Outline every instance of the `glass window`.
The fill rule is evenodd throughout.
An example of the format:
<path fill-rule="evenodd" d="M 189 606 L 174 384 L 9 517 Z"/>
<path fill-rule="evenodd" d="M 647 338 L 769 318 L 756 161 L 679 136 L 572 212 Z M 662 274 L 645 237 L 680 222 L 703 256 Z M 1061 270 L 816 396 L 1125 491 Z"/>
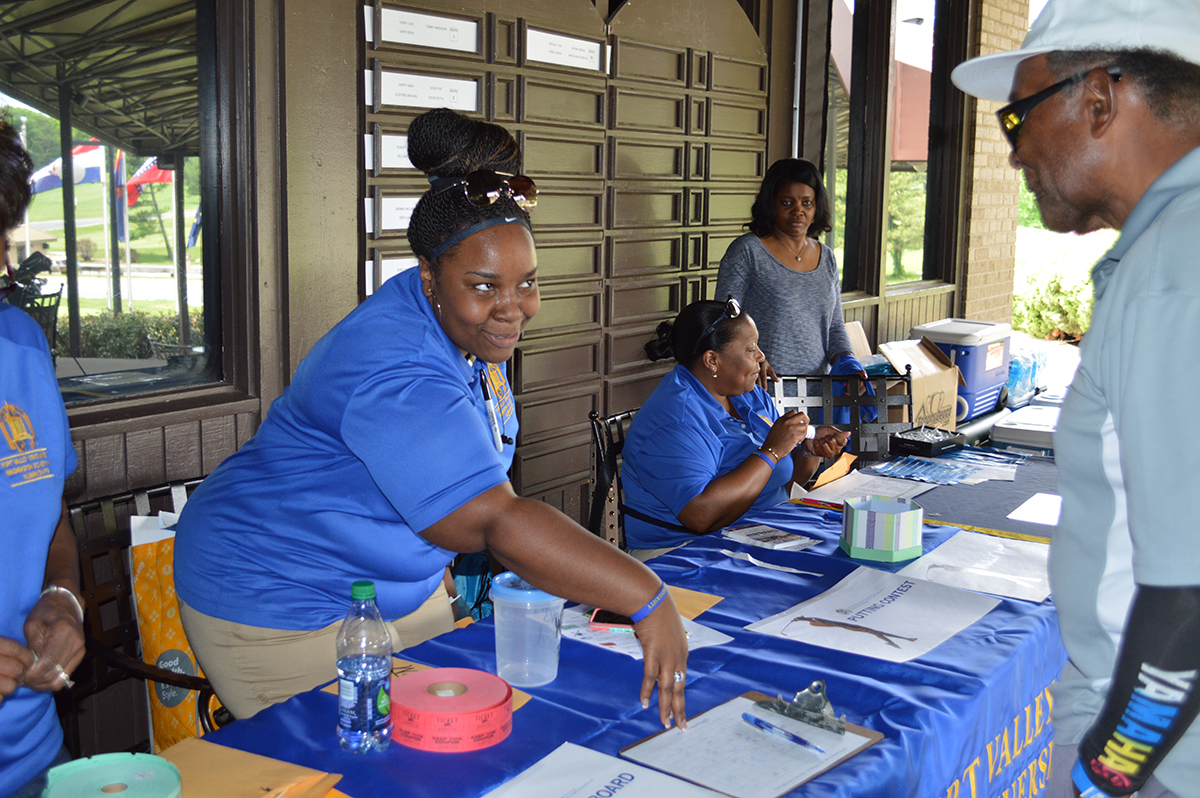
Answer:
<path fill-rule="evenodd" d="M 926 251 L 928 239 L 934 238 L 936 247 L 950 245 L 937 237 L 948 233 L 957 198 L 954 178 L 940 161 L 936 170 L 929 161 L 931 120 L 955 114 L 957 109 L 937 107 L 946 90 L 933 77 L 935 55 L 944 61 L 956 57 L 949 45 L 941 45 L 947 52 L 935 53 L 935 27 L 940 41 L 954 40 L 954 47 L 963 47 L 968 16 L 963 12 L 947 17 L 938 11 L 947 7 L 945 0 L 897 0 L 889 13 L 887 5 L 859 3 L 857 14 L 854 0 L 833 0 L 830 30 L 824 170 L 833 199 L 834 227 L 827 240 L 839 257 L 844 289 L 881 294 L 884 286 L 923 280 L 953 280 L 953 258 Z M 950 37 L 939 26 L 962 26 L 961 36 Z M 928 235 L 929 222 L 941 223 L 937 235 Z M 942 132 L 945 149 L 959 146 Z M 948 202 L 929 204 L 929 196 L 944 197 Z M 954 162 L 955 155 L 942 154 L 943 162 Z M 930 180 L 948 183 L 945 187 L 931 184 Z M 946 122 L 956 129 L 963 125 Z"/>
<path fill-rule="evenodd" d="M 0 84 L 10 120 L 22 129 L 37 170 L 27 224 L 10 232 L 10 262 L 23 264 L 21 289 L 8 300 L 34 311 L 52 344 L 60 386 L 67 404 L 95 402 L 136 393 L 174 389 L 219 378 L 219 359 L 208 355 L 220 351 L 219 342 L 205 337 L 205 299 L 218 293 L 205 290 L 205 282 L 216 280 L 215 257 L 205 257 L 201 230 L 196 5 L 187 3 L 167 9 L 153 0 L 116 1 L 108 3 L 68 4 L 40 10 L 16 8 L 8 20 L 10 41 L 21 40 L 23 51 L 16 65 Z M 48 80 L 40 63 L 51 48 L 67 60 L 61 73 L 73 76 L 70 106 L 64 106 L 56 81 Z M 73 189 L 65 189 L 60 119 L 70 115 Z M 35 310 L 56 305 L 57 313 Z"/>
<path fill-rule="evenodd" d="M 1119 233 L 1110 229 L 1099 230 L 1083 235 L 1055 233 L 1044 228 L 1036 200 L 1021 179 L 1016 236 L 1013 315 L 1013 326 L 1037 338 L 1077 341 L 1089 327 L 1092 303 L 1091 266 L 1112 246 Z M 1045 5 L 1046 0 L 1031 0 L 1029 20 L 1030 25 Z"/>
<path fill-rule="evenodd" d="M 891 87 L 892 103 L 892 129 L 886 226 L 886 252 L 883 270 L 887 285 L 924 279 L 924 251 L 931 80 L 933 50 L 934 0 L 898 0 L 896 8 L 895 39 Z"/>

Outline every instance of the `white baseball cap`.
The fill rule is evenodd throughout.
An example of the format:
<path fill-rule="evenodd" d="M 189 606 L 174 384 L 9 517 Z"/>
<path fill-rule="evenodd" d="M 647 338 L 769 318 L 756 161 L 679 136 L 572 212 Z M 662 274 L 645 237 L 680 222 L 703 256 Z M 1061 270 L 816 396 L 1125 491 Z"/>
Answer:
<path fill-rule="evenodd" d="M 1169 51 L 1191 62 L 1200 64 L 1200 0 L 1049 0 L 1031 27 L 1019 50 L 984 55 L 964 62 L 954 69 L 951 77 L 955 85 L 967 94 L 990 100 L 1007 101 L 1018 64 L 1027 58 L 1052 51 L 1094 49 L 1112 50 L 1142 48 L 1151 48 Z"/>

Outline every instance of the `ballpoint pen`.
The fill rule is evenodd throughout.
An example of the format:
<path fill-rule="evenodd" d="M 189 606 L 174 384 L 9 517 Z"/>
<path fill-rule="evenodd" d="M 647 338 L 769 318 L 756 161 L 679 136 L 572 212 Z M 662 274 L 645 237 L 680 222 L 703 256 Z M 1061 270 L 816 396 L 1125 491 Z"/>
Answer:
<path fill-rule="evenodd" d="M 823 749 L 795 734 L 747 712 L 742 713 L 742 719 L 753 726 L 763 731 L 773 734 L 791 742 L 802 746 L 818 753 L 824 754 Z"/>
<path fill-rule="evenodd" d="M 499 426 L 494 403 L 490 395 L 487 385 L 487 376 L 481 372 L 480 376 L 482 393 L 488 417 L 489 424 L 497 451 L 503 451 L 503 442 Z"/>

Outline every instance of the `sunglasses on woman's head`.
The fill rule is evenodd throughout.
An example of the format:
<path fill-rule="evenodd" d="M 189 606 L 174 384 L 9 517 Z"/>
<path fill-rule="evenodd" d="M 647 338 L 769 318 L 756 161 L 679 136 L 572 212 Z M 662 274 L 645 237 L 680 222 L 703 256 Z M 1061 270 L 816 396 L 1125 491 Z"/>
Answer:
<path fill-rule="evenodd" d="M 433 188 L 435 194 L 460 186 L 467 200 L 477 207 L 487 207 L 493 204 L 502 196 L 509 196 L 519 207 L 527 211 L 536 206 L 538 190 L 533 180 L 525 175 L 515 175 L 487 170 L 479 170 L 469 173 L 465 178 L 443 178 L 436 181 Z"/>
<path fill-rule="evenodd" d="M 717 327 L 724 321 L 738 318 L 741 314 L 742 310 L 739 302 L 730 295 L 725 304 L 721 315 L 716 318 L 706 329 L 697 341 L 696 348 L 694 355 L 700 354 L 703 350 L 703 342 L 716 331 Z"/>

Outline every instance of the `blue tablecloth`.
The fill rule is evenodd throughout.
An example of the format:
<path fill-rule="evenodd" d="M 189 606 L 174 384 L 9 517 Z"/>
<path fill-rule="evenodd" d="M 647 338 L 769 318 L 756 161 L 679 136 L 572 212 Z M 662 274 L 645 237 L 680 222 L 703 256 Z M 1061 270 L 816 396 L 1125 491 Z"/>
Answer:
<path fill-rule="evenodd" d="M 881 742 L 793 792 L 795 796 L 965 798 L 1030 794 L 1045 780 L 1051 735 L 1047 689 L 1065 660 L 1052 605 L 1006 600 L 978 622 L 925 655 L 907 663 L 891 663 L 746 631 L 743 626 L 825 591 L 862 563 L 847 557 L 835 548 L 841 523 L 820 510 L 787 504 L 755 519 L 823 540 L 803 553 L 741 546 L 718 536 L 707 536 L 647 563 L 668 583 L 725 597 L 696 620 L 735 638 L 730 644 L 697 650 L 690 655 L 686 706 L 692 716 L 751 689 L 787 697 L 816 678 L 824 679 L 836 711 L 852 722 L 884 733 Z M 530 766 L 567 740 L 610 754 L 660 729 L 655 702 L 645 711 L 638 700 L 641 662 L 572 640 L 563 640 L 559 676 L 552 684 L 527 690 L 534 698 L 514 714 L 512 735 L 491 749 L 465 754 L 431 754 L 394 744 L 382 753 L 363 756 L 341 752 L 335 739 L 336 696 L 318 691 L 304 694 L 208 735 L 210 741 L 344 775 L 338 788 L 355 798 L 389 795 L 441 798 L 481 795 Z M 403 658 L 425 664 L 495 670 L 493 626 L 483 621 L 403 651 Z M 747 550 L 760 560 L 823 574 L 818 578 L 770 570 L 721 554 L 720 549 Z M 926 526 L 925 548 L 933 548 L 958 530 Z"/>

